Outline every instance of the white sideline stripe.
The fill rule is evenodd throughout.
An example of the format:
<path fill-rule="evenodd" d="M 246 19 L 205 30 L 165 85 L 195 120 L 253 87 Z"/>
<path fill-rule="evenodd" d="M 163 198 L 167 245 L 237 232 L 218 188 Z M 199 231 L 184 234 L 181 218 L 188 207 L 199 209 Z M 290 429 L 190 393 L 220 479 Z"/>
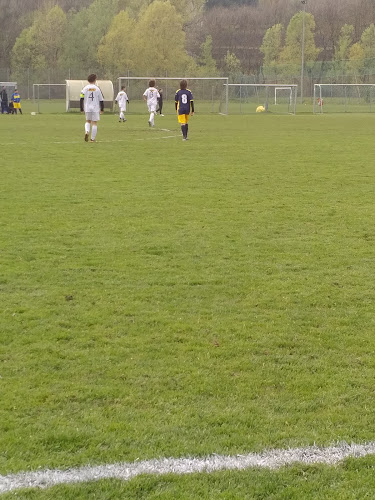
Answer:
<path fill-rule="evenodd" d="M 173 138 L 177 137 L 181 137 L 181 133 L 177 135 L 164 136 L 160 137 L 144 138 L 130 139 L 133 141 L 141 141 L 156 140 Z M 123 139 L 121 140 L 107 140 L 95 141 L 97 144 L 110 143 L 129 142 L 129 139 Z M 51 143 L 54 144 L 83 144 L 83 141 L 55 141 Z"/>
<path fill-rule="evenodd" d="M 95 481 L 103 479 L 118 479 L 127 481 L 141 474 L 161 475 L 170 474 L 186 474 L 227 470 L 241 470 L 253 468 L 277 469 L 281 467 L 297 463 L 308 464 L 318 464 L 333 465 L 349 457 L 360 458 L 369 455 L 375 455 L 375 442 L 360 444 L 341 442 L 336 445 L 324 448 L 316 445 L 304 448 L 269 450 L 258 454 L 254 453 L 233 456 L 213 455 L 201 458 L 165 458 L 97 466 L 87 466 L 65 470 L 49 470 L 30 472 L 23 472 L 0 477 L 0 494 L 22 488 L 46 488 L 61 484 Z"/>

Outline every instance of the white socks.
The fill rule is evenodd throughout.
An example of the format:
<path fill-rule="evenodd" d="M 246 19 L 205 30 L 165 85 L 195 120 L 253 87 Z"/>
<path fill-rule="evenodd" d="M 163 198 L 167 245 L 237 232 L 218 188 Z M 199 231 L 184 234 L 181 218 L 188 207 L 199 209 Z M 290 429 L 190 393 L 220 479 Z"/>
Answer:
<path fill-rule="evenodd" d="M 124 119 L 125 117 L 123 112 L 121 110 L 120 114 L 119 118 L 120 116 L 120 119 Z"/>
<path fill-rule="evenodd" d="M 90 130 L 90 123 L 86 122 L 85 123 L 85 133 L 88 134 L 89 134 Z"/>
<path fill-rule="evenodd" d="M 91 136 L 91 140 L 95 140 L 97 133 L 97 125 L 93 125 L 92 127 Z"/>
<path fill-rule="evenodd" d="M 153 126 L 154 124 L 154 117 L 155 113 L 153 112 L 151 112 L 150 117 L 150 121 Z"/>

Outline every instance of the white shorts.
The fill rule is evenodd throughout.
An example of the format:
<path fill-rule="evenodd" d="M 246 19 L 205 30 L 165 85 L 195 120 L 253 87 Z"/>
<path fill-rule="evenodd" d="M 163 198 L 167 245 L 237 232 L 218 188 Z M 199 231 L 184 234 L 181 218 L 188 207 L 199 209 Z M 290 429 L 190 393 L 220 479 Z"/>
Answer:
<path fill-rule="evenodd" d="M 96 122 L 100 120 L 100 113 L 98 112 L 86 112 L 86 120 L 88 120 Z"/>
<path fill-rule="evenodd" d="M 126 107 L 122 107 L 124 108 L 120 108 L 120 112 L 126 112 Z"/>
<path fill-rule="evenodd" d="M 156 112 L 156 106 L 155 104 L 152 104 L 148 105 L 148 110 L 151 114 L 151 112 Z"/>

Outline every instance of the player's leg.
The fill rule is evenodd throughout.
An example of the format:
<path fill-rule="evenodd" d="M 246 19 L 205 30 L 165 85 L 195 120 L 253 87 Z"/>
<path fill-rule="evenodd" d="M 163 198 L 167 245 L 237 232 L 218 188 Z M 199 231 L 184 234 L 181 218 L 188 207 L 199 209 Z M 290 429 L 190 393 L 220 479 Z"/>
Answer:
<path fill-rule="evenodd" d="M 91 124 L 91 119 L 88 119 L 87 117 L 85 124 L 85 136 L 84 138 L 86 142 L 88 142 L 90 130 Z"/>
<path fill-rule="evenodd" d="M 156 110 L 155 106 L 151 105 L 150 104 L 149 109 L 150 115 L 149 120 L 148 122 L 150 127 L 154 127 L 154 123 L 155 111 Z"/>
<path fill-rule="evenodd" d="M 97 133 L 97 121 L 92 121 L 91 134 L 91 142 L 95 142 L 95 140 Z"/>
<path fill-rule="evenodd" d="M 188 134 L 188 127 L 189 115 L 185 115 L 185 138 L 187 141 L 188 136 L 187 138 Z"/>
<path fill-rule="evenodd" d="M 23 114 L 22 111 L 21 106 L 19 109 L 21 116 Z"/>
<path fill-rule="evenodd" d="M 186 131 L 185 127 L 186 127 L 185 115 L 183 113 L 182 115 L 178 115 L 178 122 L 180 123 L 181 127 L 181 131 L 183 136 L 183 140 L 186 140 Z"/>

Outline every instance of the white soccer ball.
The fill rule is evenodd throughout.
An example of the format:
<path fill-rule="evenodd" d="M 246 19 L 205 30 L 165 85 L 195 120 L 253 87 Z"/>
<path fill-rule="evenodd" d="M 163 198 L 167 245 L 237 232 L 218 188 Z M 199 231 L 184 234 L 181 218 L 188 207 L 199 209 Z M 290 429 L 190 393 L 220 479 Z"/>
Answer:
<path fill-rule="evenodd" d="M 259 113 L 265 112 L 265 107 L 261 105 L 256 108 L 256 112 Z"/>

